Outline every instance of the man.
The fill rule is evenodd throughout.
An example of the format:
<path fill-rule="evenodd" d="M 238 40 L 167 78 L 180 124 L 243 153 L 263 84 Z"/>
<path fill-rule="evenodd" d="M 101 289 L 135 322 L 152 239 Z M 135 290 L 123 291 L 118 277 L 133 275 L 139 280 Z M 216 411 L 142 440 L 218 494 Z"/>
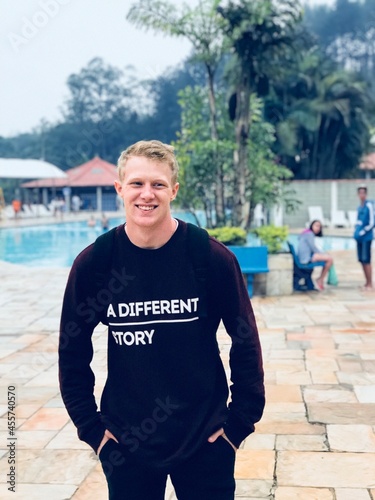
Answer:
<path fill-rule="evenodd" d="M 122 153 L 118 162 L 119 179 L 115 181 L 115 187 L 125 206 L 126 224 L 115 228 L 110 270 L 98 292 L 94 277 L 98 261 L 94 244 L 85 249 L 74 261 L 65 293 L 62 314 L 59 353 L 60 385 L 64 402 L 82 440 L 86 441 L 97 452 L 107 479 L 110 500 L 160 500 L 164 498 L 166 479 L 170 474 L 178 499 L 230 500 L 234 498 L 234 470 L 235 452 L 244 438 L 254 431 L 254 423 L 260 419 L 264 408 L 264 392 L 261 350 L 254 315 L 237 261 L 227 248 L 212 238 L 207 239 L 207 258 L 198 275 L 191 248 L 197 245 L 187 224 L 171 217 L 170 204 L 178 192 L 177 172 L 178 166 L 172 147 L 157 141 L 139 141 Z M 93 355 L 91 335 L 98 322 L 108 325 L 108 374 L 98 413 L 93 393 L 94 375 L 89 366 Z M 220 359 L 216 333 L 222 319 L 232 341 L 230 356 L 231 378 L 231 401 L 227 407 L 228 389 L 225 372 Z"/>
<path fill-rule="evenodd" d="M 357 213 L 357 220 L 355 228 L 354 237 L 357 242 L 357 247 L 358 261 L 361 263 L 365 277 L 366 282 L 362 289 L 365 291 L 373 290 L 371 260 L 371 246 L 373 237 L 374 219 L 374 208 L 372 203 L 367 200 L 367 186 L 359 186 L 357 191 L 360 201 Z"/>

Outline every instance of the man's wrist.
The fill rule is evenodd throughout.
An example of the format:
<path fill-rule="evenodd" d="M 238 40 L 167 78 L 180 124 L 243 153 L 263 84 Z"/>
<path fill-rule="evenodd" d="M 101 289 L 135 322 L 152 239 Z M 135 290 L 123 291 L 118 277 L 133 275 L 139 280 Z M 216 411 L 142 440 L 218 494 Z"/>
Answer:
<path fill-rule="evenodd" d="M 97 456 L 99 456 L 101 450 L 106 443 L 110 438 L 105 434 L 104 434 L 102 439 L 97 450 Z"/>
<path fill-rule="evenodd" d="M 232 443 L 226 435 L 224 431 L 221 435 L 231 446 L 234 450 L 236 453 L 238 449 L 238 448 Z"/>

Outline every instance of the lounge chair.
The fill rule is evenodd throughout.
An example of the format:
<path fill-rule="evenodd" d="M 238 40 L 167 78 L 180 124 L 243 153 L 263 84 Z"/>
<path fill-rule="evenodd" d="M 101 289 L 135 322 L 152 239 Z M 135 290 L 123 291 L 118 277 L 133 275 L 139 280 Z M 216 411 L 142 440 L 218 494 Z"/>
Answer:
<path fill-rule="evenodd" d="M 22 207 L 22 212 L 23 216 L 28 218 L 32 218 L 37 216 L 33 209 L 31 205 L 23 204 Z"/>
<path fill-rule="evenodd" d="M 10 205 L 6 205 L 4 209 L 3 207 L 2 214 L 6 217 L 4 218 L 10 219 L 14 219 L 15 217 L 15 213 L 13 207 Z M 22 212 L 18 214 L 21 216 L 22 214 Z"/>
<path fill-rule="evenodd" d="M 313 220 L 319 220 L 322 224 L 322 225 L 326 227 L 331 225 L 330 221 L 324 217 L 322 207 L 320 206 L 309 206 L 308 208 L 309 220 L 310 224 Z"/>
<path fill-rule="evenodd" d="M 331 225 L 334 227 L 349 227 L 349 222 L 345 215 L 345 212 L 342 210 L 336 210 L 331 212 Z"/>
<path fill-rule="evenodd" d="M 347 211 L 347 213 L 349 222 L 349 226 L 353 228 L 356 224 L 358 216 L 356 210 L 351 210 Z"/>
<path fill-rule="evenodd" d="M 44 204 L 38 204 L 34 206 L 35 212 L 39 217 L 48 217 L 53 216 L 53 212 L 47 208 L 46 207 Z"/>
<path fill-rule="evenodd" d="M 261 204 L 257 204 L 254 209 L 253 217 L 254 223 L 256 227 L 259 227 L 263 225 L 265 220 L 265 216 L 262 205 Z"/>

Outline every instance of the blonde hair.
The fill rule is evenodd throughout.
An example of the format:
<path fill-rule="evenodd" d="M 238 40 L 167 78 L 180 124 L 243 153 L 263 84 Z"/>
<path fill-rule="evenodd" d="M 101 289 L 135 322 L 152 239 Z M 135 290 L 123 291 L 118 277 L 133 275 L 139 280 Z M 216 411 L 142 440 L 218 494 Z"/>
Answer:
<path fill-rule="evenodd" d="M 134 157 L 144 157 L 161 163 L 165 163 L 170 166 L 172 174 L 172 182 L 174 185 L 177 181 L 179 165 L 175 156 L 173 146 L 161 142 L 157 140 L 146 141 L 142 140 L 135 143 L 122 152 L 117 163 L 117 170 L 120 181 L 122 181 L 124 168 L 129 158 Z"/>

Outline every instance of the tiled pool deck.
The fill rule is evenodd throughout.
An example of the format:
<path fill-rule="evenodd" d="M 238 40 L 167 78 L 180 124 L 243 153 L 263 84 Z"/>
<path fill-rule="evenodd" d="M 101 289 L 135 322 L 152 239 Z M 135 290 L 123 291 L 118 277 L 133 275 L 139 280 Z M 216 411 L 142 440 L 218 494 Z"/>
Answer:
<path fill-rule="evenodd" d="M 353 251 L 333 252 L 340 284 L 321 293 L 299 294 L 274 298 L 254 297 L 253 302 L 262 341 L 266 374 L 267 402 L 265 413 L 254 434 L 248 438 L 238 452 L 236 468 L 237 498 L 247 499 L 304 500 L 375 500 L 375 293 L 363 292 L 359 289 L 363 279 Z M 89 447 L 79 440 L 60 399 L 57 380 L 57 334 L 62 295 L 69 269 L 31 269 L 0 262 L 0 377 L 1 385 L 0 415 L 1 499 L 54 500 L 72 499 L 82 500 L 107 498 L 106 484 L 96 457 Z M 17 394 L 16 493 L 7 492 L 6 475 L 9 471 L 7 446 L 7 387 L 14 384 Z M 98 394 L 105 378 L 106 338 L 104 326 L 95 331 L 95 349 L 94 370 L 97 374 Z M 228 366 L 229 339 L 221 329 L 219 335 L 223 362 Z M 166 498 L 175 499 L 170 486 Z"/>

